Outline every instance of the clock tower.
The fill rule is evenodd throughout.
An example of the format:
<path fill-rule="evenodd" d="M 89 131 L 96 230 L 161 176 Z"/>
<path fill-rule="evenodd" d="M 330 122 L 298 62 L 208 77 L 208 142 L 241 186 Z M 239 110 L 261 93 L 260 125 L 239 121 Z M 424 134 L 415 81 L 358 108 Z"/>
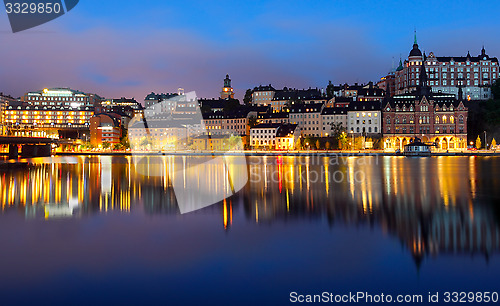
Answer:
<path fill-rule="evenodd" d="M 225 99 L 229 98 L 233 99 L 234 97 L 234 92 L 232 87 L 231 86 L 231 79 L 230 79 L 228 74 L 227 74 L 225 79 L 224 80 L 224 87 L 222 88 L 221 95 L 221 99 Z"/>

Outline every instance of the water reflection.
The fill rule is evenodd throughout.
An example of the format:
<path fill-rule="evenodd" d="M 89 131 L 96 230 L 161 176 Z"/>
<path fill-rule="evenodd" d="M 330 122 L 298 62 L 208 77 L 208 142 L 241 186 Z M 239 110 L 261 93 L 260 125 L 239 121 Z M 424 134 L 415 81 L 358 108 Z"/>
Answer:
<path fill-rule="evenodd" d="M 224 229 L 228 230 L 233 224 L 233 208 L 242 207 L 247 221 L 258 223 L 269 223 L 301 219 L 316 222 L 326 221 L 331 226 L 338 224 L 353 226 L 363 225 L 380 228 L 393 237 L 397 237 L 411 253 L 418 265 L 424 256 L 446 253 L 480 254 L 487 257 L 500 249 L 498 195 L 499 182 L 492 169 L 498 169 L 498 160 L 494 158 L 452 157 L 420 158 L 388 157 L 352 157 L 337 159 L 322 157 L 250 157 L 248 161 L 249 183 L 236 195 L 204 211 L 216 212 Z M 70 163 L 65 158 L 33 159 L 31 167 L 26 170 L 1 173 L 0 192 L 2 214 L 16 210 L 27 218 L 56 218 L 82 216 L 94 213 L 108 213 L 116 211 L 126 213 L 179 214 L 172 186 L 175 175 L 186 175 L 192 163 L 200 164 L 199 157 L 162 156 L 157 167 L 138 173 L 130 157 L 96 157 L 73 157 Z M 219 182 L 225 179 L 208 180 L 207 190 L 224 190 L 229 187 Z M 234 222 L 247 222 L 242 219 Z M 199 173 L 206 176 L 211 173 Z"/>

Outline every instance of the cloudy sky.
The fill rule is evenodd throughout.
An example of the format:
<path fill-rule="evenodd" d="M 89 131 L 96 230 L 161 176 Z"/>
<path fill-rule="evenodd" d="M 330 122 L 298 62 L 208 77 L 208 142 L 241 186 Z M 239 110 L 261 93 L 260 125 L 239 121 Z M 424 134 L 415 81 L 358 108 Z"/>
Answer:
<path fill-rule="evenodd" d="M 438 56 L 464 56 L 469 50 L 473 56 L 479 54 L 483 43 L 489 56 L 500 57 L 500 42 L 498 38 L 500 1 L 336 1 L 332 0 L 266 1 L 190 1 L 145 0 L 141 1 L 81 0 L 74 10 L 53 21 L 30 30 L 12 34 L 5 10 L 0 15 L 0 91 L 17 97 L 28 91 L 51 87 L 69 87 L 99 94 L 108 98 L 127 96 L 141 101 L 148 92 L 175 92 L 179 86 L 188 91 L 195 90 L 199 97 L 217 97 L 224 77 L 229 72 L 239 99 L 246 89 L 262 84 L 272 84 L 279 89 L 284 86 L 300 88 L 325 87 L 329 79 L 336 84 L 375 81 L 388 72 L 400 57 L 407 57 L 413 42 L 413 30 L 417 29 L 418 42 L 422 51 L 433 52 Z"/>

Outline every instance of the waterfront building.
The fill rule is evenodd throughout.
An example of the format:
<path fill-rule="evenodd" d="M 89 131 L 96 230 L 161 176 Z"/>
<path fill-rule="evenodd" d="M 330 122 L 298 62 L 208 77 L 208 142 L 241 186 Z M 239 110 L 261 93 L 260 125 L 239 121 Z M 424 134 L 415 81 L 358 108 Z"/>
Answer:
<path fill-rule="evenodd" d="M 89 129 L 90 119 L 94 114 L 94 107 L 84 106 L 79 107 L 44 105 L 42 106 L 26 105 L 26 103 L 16 103 L 8 106 L 5 111 L 5 124 L 10 134 L 15 135 L 32 135 L 33 132 L 43 132 L 43 135 L 56 138 L 63 137 L 64 139 L 66 135 L 71 138 L 76 138 Z"/>
<path fill-rule="evenodd" d="M 208 150 L 213 151 L 222 151 L 227 149 L 226 144 L 228 141 L 228 137 L 224 135 L 200 135 L 193 138 L 193 144 L 192 148 L 197 151 L 204 151 Z"/>
<path fill-rule="evenodd" d="M 109 114 L 101 113 L 93 116 L 90 120 L 90 142 L 92 146 L 98 147 L 102 147 L 104 143 L 108 143 L 111 145 L 116 144 L 120 142 L 121 134 L 121 123 L 119 119 Z"/>
<path fill-rule="evenodd" d="M 427 57 L 421 52 L 415 35 L 413 47 L 408 57 L 404 62 L 400 61 L 400 64 L 395 73 L 395 90 L 396 94 L 413 93 L 419 85 L 419 77 L 421 64 L 425 60 L 426 70 L 428 74 L 428 86 L 432 87 L 432 92 L 458 95 L 458 86 L 463 86 L 463 98 L 467 100 L 487 100 L 491 98 L 491 85 L 499 76 L 499 63 L 497 57 L 490 57 L 483 46 L 479 55 L 473 57 L 469 52 L 464 56 L 437 56 L 431 51 Z"/>
<path fill-rule="evenodd" d="M 5 116 L 5 111 L 6 109 L 9 105 L 14 103 L 14 102 L 18 100 L 8 95 L 4 95 L 3 93 L 0 93 L 0 135 L 4 135 L 7 131 L 6 127 Z"/>
<path fill-rule="evenodd" d="M 211 135 L 230 135 L 228 134 L 243 136 L 248 135 L 250 130 L 249 123 L 251 117 L 257 117 L 258 113 L 248 108 L 243 108 L 230 112 L 223 112 L 221 111 L 206 113 L 203 114 L 204 124 L 208 133 Z"/>
<path fill-rule="evenodd" d="M 281 124 L 277 131 L 275 150 L 294 150 L 297 143 L 300 137 L 300 127 L 296 124 L 290 124 L 284 123 L 286 124 Z"/>
<path fill-rule="evenodd" d="M 289 108 L 289 122 L 292 124 L 298 124 L 300 128 L 301 134 L 303 136 L 310 136 L 317 137 L 321 136 L 323 130 L 322 129 L 321 115 L 323 110 L 325 107 L 325 103 L 313 103 L 309 104 L 292 104 Z"/>
<path fill-rule="evenodd" d="M 276 139 L 278 130 L 281 124 L 277 123 L 262 123 L 264 124 L 259 124 L 255 126 L 250 129 L 250 145 L 254 148 L 264 148 L 271 149 L 275 148 L 276 144 Z"/>
<path fill-rule="evenodd" d="M 347 107 L 325 107 L 321 113 L 321 122 L 322 126 L 321 137 L 325 137 L 332 136 L 334 131 L 333 130 L 333 124 L 341 124 L 343 129 L 347 130 L 348 125 L 347 122 Z"/>
<path fill-rule="evenodd" d="M 376 136 L 381 134 L 382 121 L 381 110 L 381 102 L 370 101 L 368 102 L 354 102 L 349 105 L 347 109 L 347 129 L 349 133 L 352 133 L 356 136 Z"/>
<path fill-rule="evenodd" d="M 223 99 L 234 99 L 234 91 L 231 85 L 231 79 L 230 79 L 228 74 L 227 74 L 225 79 L 224 80 L 224 85 L 220 94 L 220 98 Z"/>
<path fill-rule="evenodd" d="M 467 144 L 467 123 L 468 111 L 463 102 L 463 90 L 460 86 L 458 89 L 458 100 L 453 94 L 439 93 L 433 92 L 428 84 L 425 61 L 421 61 L 419 77 L 419 81 L 415 91 L 409 94 L 396 95 L 383 103 L 383 122 L 384 148 L 392 150 L 402 150 L 404 146 L 417 137 L 421 139 L 423 143 L 434 143 L 438 149 L 445 150 L 462 150 L 466 148 Z"/>

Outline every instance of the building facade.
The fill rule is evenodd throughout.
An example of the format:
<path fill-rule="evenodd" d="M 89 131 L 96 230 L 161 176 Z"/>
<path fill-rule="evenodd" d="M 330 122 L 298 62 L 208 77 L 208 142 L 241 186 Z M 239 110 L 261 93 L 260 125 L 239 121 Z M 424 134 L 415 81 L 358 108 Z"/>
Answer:
<path fill-rule="evenodd" d="M 408 57 L 404 62 L 400 61 L 400 66 L 396 69 L 395 78 L 395 88 L 396 94 L 413 93 L 419 85 L 419 77 L 421 64 L 425 61 L 426 69 L 428 76 L 428 84 L 432 89 L 433 92 L 451 94 L 458 96 L 458 86 L 463 86 L 463 98 L 467 100 L 487 100 L 491 98 L 491 85 L 495 80 L 499 78 L 499 63 L 497 57 L 490 57 L 483 47 L 479 56 L 473 56 L 469 53 L 465 56 L 448 56 L 444 57 L 436 56 L 432 52 L 427 56 L 421 52 L 415 35 L 414 45 Z"/>
<path fill-rule="evenodd" d="M 321 114 L 321 118 L 322 126 L 321 137 L 325 137 L 332 136 L 334 132 L 333 127 L 334 124 L 340 124 L 343 129 L 347 130 L 348 125 L 347 122 L 347 107 L 325 107 Z"/>
<path fill-rule="evenodd" d="M 94 108 L 88 107 L 46 106 L 36 106 L 23 104 L 18 106 L 10 105 L 5 109 L 5 125 L 11 134 L 27 133 L 29 134 L 35 130 L 39 132 L 42 131 L 47 136 L 57 138 L 59 137 L 59 131 L 64 130 L 89 130 L 90 119 L 94 114 Z"/>
<path fill-rule="evenodd" d="M 325 107 L 325 103 L 315 103 L 313 104 L 294 104 L 289 107 L 289 123 L 299 125 L 302 136 L 320 137 L 323 131 L 322 126 L 321 116 L 322 112 Z"/>
<path fill-rule="evenodd" d="M 101 113 L 102 114 L 97 114 L 90 119 L 90 142 L 92 146 L 99 147 L 103 147 L 104 142 L 110 145 L 116 144 L 120 142 L 121 134 L 121 128 L 120 123 L 118 119 L 110 115 Z"/>
<path fill-rule="evenodd" d="M 462 99 L 457 99 L 454 94 L 437 93 L 431 92 L 431 87 L 427 85 L 428 81 L 424 62 L 422 62 L 420 67 L 419 84 L 414 92 L 409 94 L 396 95 L 384 103 L 383 108 L 383 120 L 384 148 L 390 150 L 402 150 L 405 145 L 418 138 L 423 142 L 435 144 L 436 148 L 440 150 L 463 150 L 467 148 L 467 124 L 468 110 L 465 106 Z M 463 96 L 461 87 L 458 88 L 459 96 Z"/>
<path fill-rule="evenodd" d="M 382 133 L 381 126 L 382 128 L 381 103 L 379 102 L 356 102 L 350 104 L 347 109 L 347 129 L 349 133 L 354 133 L 354 135 L 363 136 L 376 136 Z"/>
<path fill-rule="evenodd" d="M 263 85 L 254 88 L 252 94 L 252 105 L 261 106 L 266 106 L 271 105 L 271 101 L 273 100 L 276 90 L 270 84 L 267 86 L 261 86 Z"/>

